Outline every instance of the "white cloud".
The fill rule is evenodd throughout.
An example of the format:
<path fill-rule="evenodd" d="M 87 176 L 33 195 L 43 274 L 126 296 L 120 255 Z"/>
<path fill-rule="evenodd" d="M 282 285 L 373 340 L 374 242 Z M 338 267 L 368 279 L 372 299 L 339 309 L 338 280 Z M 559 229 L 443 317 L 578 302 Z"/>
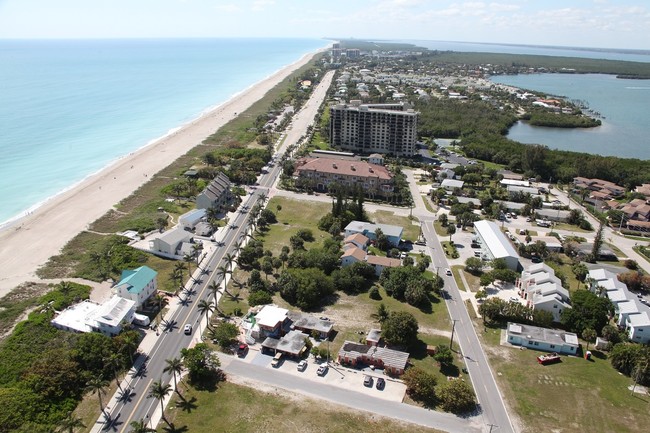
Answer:
<path fill-rule="evenodd" d="M 257 12 L 265 10 L 268 6 L 272 6 L 276 4 L 274 0 L 256 0 L 254 1 L 253 1 L 251 6 L 251 10 Z"/>
<path fill-rule="evenodd" d="M 215 4 L 214 9 L 222 12 L 232 13 L 241 11 L 241 9 L 238 5 L 234 4 L 224 4 L 222 5 L 216 5 Z"/>

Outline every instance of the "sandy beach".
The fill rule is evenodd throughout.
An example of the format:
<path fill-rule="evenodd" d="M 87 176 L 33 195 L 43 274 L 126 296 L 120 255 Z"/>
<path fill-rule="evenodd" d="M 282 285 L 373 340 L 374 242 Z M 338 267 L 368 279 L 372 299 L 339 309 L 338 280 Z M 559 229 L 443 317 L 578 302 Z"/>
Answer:
<path fill-rule="evenodd" d="M 197 145 L 238 114 L 243 112 L 294 71 L 305 64 L 313 57 L 312 53 L 289 65 L 207 113 L 157 141 L 117 161 L 73 188 L 51 199 L 33 212 L 0 231 L 0 263 L 2 267 L 0 278 L 0 297 L 4 295 L 23 282 L 37 280 L 35 271 L 52 256 L 57 254 L 67 242 L 146 182 L 156 173 Z"/>

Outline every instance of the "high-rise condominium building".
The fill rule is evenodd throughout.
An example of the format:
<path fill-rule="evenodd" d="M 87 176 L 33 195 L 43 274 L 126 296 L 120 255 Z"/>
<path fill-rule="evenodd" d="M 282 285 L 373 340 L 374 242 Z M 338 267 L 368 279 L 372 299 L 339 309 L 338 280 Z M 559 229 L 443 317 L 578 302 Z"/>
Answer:
<path fill-rule="evenodd" d="M 391 154 L 395 156 L 413 156 L 416 151 L 418 113 L 403 103 L 379 104 L 361 104 L 361 101 L 351 101 L 350 104 L 340 104 L 330 107 L 330 144 L 338 148 L 364 154 L 371 153 Z"/>

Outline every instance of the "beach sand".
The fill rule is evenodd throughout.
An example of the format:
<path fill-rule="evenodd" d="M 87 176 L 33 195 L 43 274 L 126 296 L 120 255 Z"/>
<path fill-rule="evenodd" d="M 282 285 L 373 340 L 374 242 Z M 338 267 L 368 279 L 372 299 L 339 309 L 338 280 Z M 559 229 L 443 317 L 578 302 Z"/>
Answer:
<path fill-rule="evenodd" d="M 308 62 L 315 54 L 309 54 L 282 69 L 216 108 L 161 139 L 117 161 L 73 188 L 53 198 L 27 216 L 4 228 L 0 233 L 0 298 L 23 282 L 38 280 L 34 272 L 52 256 L 58 254 L 64 245 L 93 222 L 148 181 L 150 177 L 190 150 L 233 118 L 239 113 L 243 112 L 294 71 Z"/>

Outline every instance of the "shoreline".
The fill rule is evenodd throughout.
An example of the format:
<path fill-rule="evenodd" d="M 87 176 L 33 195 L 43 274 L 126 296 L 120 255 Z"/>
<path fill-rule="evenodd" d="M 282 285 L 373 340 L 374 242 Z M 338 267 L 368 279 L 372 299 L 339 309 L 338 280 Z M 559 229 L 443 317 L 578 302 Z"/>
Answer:
<path fill-rule="evenodd" d="M 38 278 L 34 272 L 51 257 L 59 253 L 62 247 L 78 234 L 149 180 L 155 174 L 199 144 L 239 114 L 247 109 L 293 72 L 307 63 L 326 47 L 304 55 L 296 61 L 279 69 L 265 78 L 238 92 L 216 107 L 208 108 L 197 117 L 178 127 L 172 128 L 163 136 L 152 140 L 135 151 L 116 159 L 103 168 L 44 201 L 34 209 L 9 220 L 0 226 L 0 261 L 3 265 L 3 271 L 0 277 L 0 297 L 4 295 L 25 281 Z"/>
<path fill-rule="evenodd" d="M 126 159 L 147 148 L 154 145 L 193 124 L 200 121 L 205 117 L 227 105 L 233 103 L 235 99 L 282 72 L 287 68 L 302 61 L 306 58 L 310 59 L 325 48 L 316 51 L 304 54 L 299 60 L 288 65 L 283 66 L 260 80 L 239 91 L 235 92 L 222 102 L 215 105 L 211 105 L 202 110 L 194 117 L 178 126 L 169 129 L 163 134 L 155 138 L 149 140 L 143 145 L 122 155 L 118 156 L 107 162 L 105 166 L 88 174 L 81 179 L 32 205 L 16 214 L 3 221 L 0 221 L 0 235 L 4 231 L 9 229 L 17 224 L 51 201 L 82 185 L 90 179 L 101 174 L 115 165 L 119 164 L 122 160 Z"/>

